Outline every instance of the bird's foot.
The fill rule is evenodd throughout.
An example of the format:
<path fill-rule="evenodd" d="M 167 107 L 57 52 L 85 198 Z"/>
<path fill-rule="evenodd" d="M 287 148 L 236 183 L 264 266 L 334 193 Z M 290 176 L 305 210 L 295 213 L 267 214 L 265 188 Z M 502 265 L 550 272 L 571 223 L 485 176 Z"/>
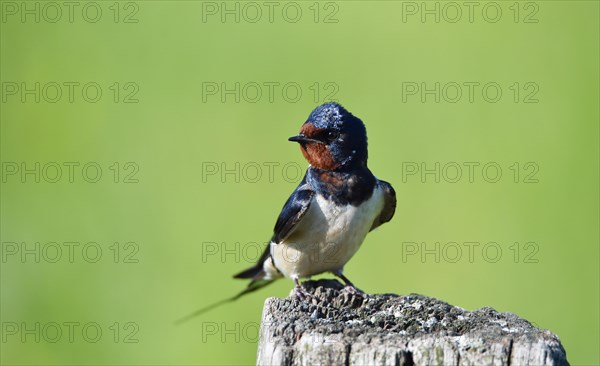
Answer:
<path fill-rule="evenodd" d="M 343 289 L 343 291 L 345 291 L 353 295 L 363 297 L 367 297 L 367 294 L 353 285 L 346 285 Z"/>
<path fill-rule="evenodd" d="M 313 295 L 309 293 L 302 285 L 299 284 L 294 287 L 293 294 L 297 297 L 302 301 L 306 301 L 311 299 Z"/>
<path fill-rule="evenodd" d="M 346 291 L 352 295 L 365 298 L 369 296 L 366 294 L 361 290 L 356 287 L 347 277 L 343 275 L 343 273 L 341 269 L 334 271 L 333 274 L 343 280 L 345 286 L 344 287 L 342 291 Z"/>

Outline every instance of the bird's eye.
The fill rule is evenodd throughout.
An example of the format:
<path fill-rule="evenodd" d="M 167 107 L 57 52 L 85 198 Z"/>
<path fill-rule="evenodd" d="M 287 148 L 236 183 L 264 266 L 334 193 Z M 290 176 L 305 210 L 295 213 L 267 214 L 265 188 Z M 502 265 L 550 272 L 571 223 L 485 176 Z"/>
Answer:
<path fill-rule="evenodd" d="M 327 132 L 327 139 L 330 141 L 332 141 L 338 138 L 339 136 L 339 132 L 334 130 Z"/>

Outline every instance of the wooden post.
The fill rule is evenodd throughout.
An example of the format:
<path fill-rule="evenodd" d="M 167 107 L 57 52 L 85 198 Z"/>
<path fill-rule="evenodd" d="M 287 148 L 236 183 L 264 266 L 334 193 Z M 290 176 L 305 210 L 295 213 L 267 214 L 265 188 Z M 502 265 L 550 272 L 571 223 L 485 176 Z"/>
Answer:
<path fill-rule="evenodd" d="M 471 312 L 436 299 L 416 294 L 401 296 L 390 294 L 357 296 L 344 289 L 339 282 L 331 280 L 307 281 L 304 286 L 314 295 L 310 301 L 301 301 L 292 296 L 284 299 L 272 298 L 267 299 L 264 306 L 257 357 L 257 365 L 400 365 L 404 366 L 421 365 L 568 365 L 565 351 L 556 335 L 547 330 L 538 329 L 525 320 L 511 313 L 500 313 L 488 307 Z"/>

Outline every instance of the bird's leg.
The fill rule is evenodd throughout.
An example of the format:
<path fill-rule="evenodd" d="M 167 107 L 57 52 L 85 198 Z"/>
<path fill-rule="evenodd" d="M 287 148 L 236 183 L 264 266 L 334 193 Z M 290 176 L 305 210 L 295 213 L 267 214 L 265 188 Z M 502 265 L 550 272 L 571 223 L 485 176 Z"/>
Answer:
<path fill-rule="evenodd" d="M 365 293 L 359 289 L 344 275 L 343 276 L 343 272 L 342 268 L 337 270 L 332 272 L 335 276 L 339 277 L 344 283 L 345 287 L 344 289 L 353 294 L 359 295 L 363 295 Z"/>
<path fill-rule="evenodd" d="M 304 301 L 309 299 L 313 296 L 300 284 L 298 277 L 292 277 L 293 282 L 294 281 L 295 285 L 294 289 L 294 293 L 300 300 Z"/>

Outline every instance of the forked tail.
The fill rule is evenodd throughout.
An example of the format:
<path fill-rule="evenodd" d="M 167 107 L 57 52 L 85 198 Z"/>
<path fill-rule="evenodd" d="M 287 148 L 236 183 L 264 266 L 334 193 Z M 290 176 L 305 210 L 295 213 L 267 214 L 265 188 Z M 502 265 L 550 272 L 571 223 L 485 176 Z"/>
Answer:
<path fill-rule="evenodd" d="M 265 273 L 262 269 L 262 267 L 254 266 L 234 276 L 234 278 L 238 278 L 243 279 L 248 278 L 252 278 L 252 280 L 244 290 L 232 297 L 228 298 L 222 300 L 202 308 L 176 321 L 175 324 L 181 324 L 193 318 L 209 311 L 226 303 L 234 301 L 245 295 L 267 286 L 268 285 L 275 281 L 275 279 L 265 279 Z"/>

